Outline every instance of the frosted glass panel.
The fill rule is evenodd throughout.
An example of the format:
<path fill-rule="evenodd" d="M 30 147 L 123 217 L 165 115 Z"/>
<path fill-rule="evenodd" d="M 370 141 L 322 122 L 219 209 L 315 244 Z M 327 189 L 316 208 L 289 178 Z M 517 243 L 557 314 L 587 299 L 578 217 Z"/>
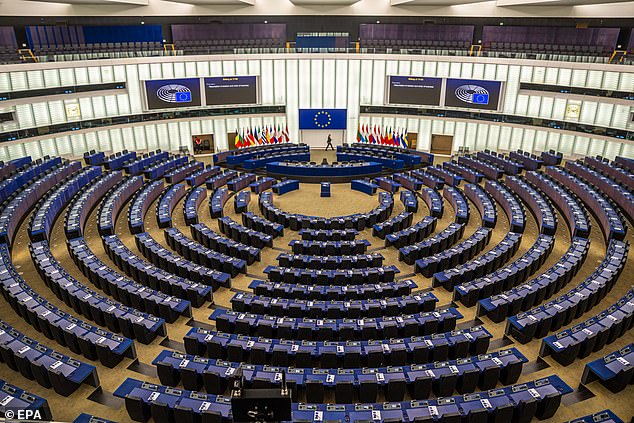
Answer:
<path fill-rule="evenodd" d="M 84 136 L 85 141 L 87 150 L 98 150 L 99 146 L 97 140 L 97 136 L 96 132 L 87 132 Z M 138 128 L 141 129 L 143 128 Z"/>
<path fill-rule="evenodd" d="M 592 124 L 594 123 L 597 107 L 597 102 L 592 102 L 584 101 L 582 104 L 580 116 L 579 120 L 581 123 Z"/>
<path fill-rule="evenodd" d="M 45 86 L 44 81 L 43 72 L 38 70 L 39 71 L 28 71 L 27 73 L 28 85 L 30 89 L 35 89 L 44 88 Z"/>
<path fill-rule="evenodd" d="M 16 105 L 16 116 L 18 120 L 20 128 L 27 128 L 36 126 L 34 117 L 32 111 L 31 105 Z"/>
<path fill-rule="evenodd" d="M 511 137 L 507 147 L 502 144 L 498 147 L 504 150 L 516 150 L 521 148 L 522 144 L 524 129 L 516 127 L 512 129 Z"/>
<path fill-rule="evenodd" d="M 587 87 L 600 89 L 602 84 L 603 71 L 588 71 L 588 75 L 587 79 L 586 84 Z"/>
<path fill-rule="evenodd" d="M 552 112 L 552 119 L 559 120 L 564 120 L 566 109 L 567 102 L 565 98 L 555 98 L 553 103 Z"/>
<path fill-rule="evenodd" d="M 262 104 L 269 105 L 274 103 L 274 96 L 273 69 L 273 61 L 269 60 L 263 60 L 261 64 L 261 82 Z"/>
<path fill-rule="evenodd" d="M 572 151 L 576 136 L 571 134 L 562 134 L 559 145 L 559 151 L 566 155 L 568 155 L 572 153 Z"/>
<path fill-rule="evenodd" d="M 605 103 L 599 103 L 597 108 L 596 115 L 595 125 L 600 126 L 609 127 L 612 119 L 612 113 L 614 109 L 614 105 Z"/>
<path fill-rule="evenodd" d="M 56 123 L 61 123 L 66 121 L 66 114 L 64 104 L 60 99 L 56 101 L 52 101 L 48 103 L 51 120 L 51 123 L 55 124 Z"/>
<path fill-rule="evenodd" d="M 286 104 L 286 68 L 285 61 L 281 60 L 275 60 L 273 65 L 274 67 L 273 78 L 274 76 L 274 86 L 275 104 Z"/>
<path fill-rule="evenodd" d="M 453 62 L 449 64 L 449 76 L 453 78 L 459 78 L 461 75 L 461 70 L 462 64 L 459 62 Z"/>
<path fill-rule="evenodd" d="M 33 160 L 35 160 L 43 156 L 41 152 L 40 145 L 40 141 L 33 141 L 35 142 L 30 142 L 24 143 L 24 148 L 25 152 L 29 157 L 30 155 Z M 8 158 L 3 158 L 4 161 Z"/>
<path fill-rule="evenodd" d="M 548 84 L 556 84 L 558 79 L 558 68 L 548 67 L 547 69 L 546 67 L 545 83 Z"/>
<path fill-rule="evenodd" d="M 486 147 L 488 140 L 489 124 L 479 124 L 477 130 L 477 135 L 475 139 L 475 145 L 474 150 L 482 150 Z"/>
<path fill-rule="evenodd" d="M 618 90 L 619 80 L 619 73 L 617 72 L 603 72 L 603 81 L 602 88 L 608 90 Z"/>
<path fill-rule="evenodd" d="M 557 84 L 562 85 L 568 86 L 571 85 L 572 71 L 571 69 L 564 68 L 560 68 L 559 70 Z"/>
<path fill-rule="evenodd" d="M 311 103 L 310 99 L 311 93 L 310 91 L 311 87 L 310 82 L 311 77 L 310 73 L 311 65 L 309 60 L 299 60 L 299 71 L 297 79 L 299 83 L 298 92 L 299 90 L 299 108 L 311 108 Z"/>
<path fill-rule="evenodd" d="M 372 81 L 372 104 L 379 105 L 383 104 L 384 102 L 385 85 L 386 65 L 385 61 L 380 60 L 376 60 L 374 63 L 374 69 Z"/>
<path fill-rule="evenodd" d="M 10 75 L 11 83 L 11 87 L 13 91 L 25 90 L 29 88 L 27 84 L 26 73 L 24 72 L 11 72 Z"/>
<path fill-rule="evenodd" d="M 336 64 L 334 60 L 324 60 L 322 72 L 323 76 L 323 108 L 335 108 L 335 83 L 336 77 L 335 68 Z"/>
<path fill-rule="evenodd" d="M 71 155 L 72 151 L 72 147 L 70 141 L 70 137 L 67 136 L 63 137 L 55 138 L 55 143 L 57 147 L 58 153 L 59 155 L 66 156 Z"/>
<path fill-rule="evenodd" d="M 545 118 L 549 118 L 551 117 L 553 112 L 553 108 L 554 98 L 550 97 L 542 97 L 541 100 L 540 108 L 539 113 L 539 117 Z"/>
<path fill-rule="evenodd" d="M 536 131 L 531 129 L 528 129 L 524 130 L 523 138 L 521 148 L 525 151 L 533 151 L 535 141 L 535 137 Z"/>
<path fill-rule="evenodd" d="M 336 68 L 335 79 L 336 83 L 335 92 L 335 108 L 346 108 L 348 92 L 348 62 L 345 60 L 336 60 Z"/>
<path fill-rule="evenodd" d="M 536 117 L 539 115 L 540 111 L 541 101 L 541 97 L 537 96 L 529 96 L 529 100 L 527 110 L 527 115 L 532 117 Z"/>
<path fill-rule="evenodd" d="M 311 60 L 310 95 L 310 104 L 312 108 L 318 108 L 322 107 L 323 103 L 323 60 Z"/>
<path fill-rule="evenodd" d="M 533 152 L 536 153 L 547 150 L 546 145 L 548 137 L 548 133 L 545 131 L 537 131 L 535 135 L 534 149 Z"/>
<path fill-rule="evenodd" d="M 101 75 L 101 71 L 99 67 L 89 67 L 88 70 L 88 82 L 91 83 L 100 83 L 102 82 Z"/>
<path fill-rule="evenodd" d="M 11 83 L 9 73 L 4 72 L 6 73 L 0 73 L 0 90 L 3 91 L 11 91 Z"/>
<path fill-rule="evenodd" d="M 79 101 L 80 107 L 80 111 L 83 119 L 90 119 L 94 118 L 94 114 L 93 109 L 92 102 L 90 98 L 80 98 Z"/>
<path fill-rule="evenodd" d="M 57 69 L 48 69 L 43 71 L 44 83 L 45 87 L 55 87 L 60 86 L 60 82 L 59 73 Z"/>
<path fill-rule="evenodd" d="M 612 127 L 617 128 L 625 129 L 627 127 L 630 116 L 631 108 L 626 105 L 618 104 L 614 106 L 614 110 L 612 120 Z"/>
<path fill-rule="evenodd" d="M 134 141 L 135 149 L 142 150 L 147 150 L 146 136 L 146 132 L 145 127 L 135 127 L 131 129 L 133 129 L 134 137 Z M 130 145 L 126 138 L 125 144 L 126 146 Z"/>
<path fill-rule="evenodd" d="M 584 87 L 586 83 L 587 71 L 582 69 L 574 69 L 572 72 L 572 76 L 571 85 L 580 87 Z"/>
<path fill-rule="evenodd" d="M 573 154 L 578 155 L 584 155 L 586 154 L 589 147 L 590 141 L 590 139 L 586 137 L 577 136 L 574 143 L 573 148 Z"/>
<path fill-rule="evenodd" d="M 634 92 L 634 72 L 630 72 L 632 73 L 622 73 L 620 76 L 620 80 L 618 89 L 621 91 L 630 92 Z"/>
<path fill-rule="evenodd" d="M 116 151 L 120 151 L 126 148 L 123 141 L 123 137 L 121 133 L 120 129 L 113 129 L 109 131 L 109 133 L 113 150 Z"/>
<path fill-rule="evenodd" d="M 105 117 L 106 115 L 106 108 L 104 100 L 104 97 L 92 97 L 92 102 L 94 114 L 96 118 Z"/>
<path fill-rule="evenodd" d="M 473 76 L 473 64 L 471 63 L 463 63 L 462 66 L 460 76 L 463 78 L 472 78 Z"/>
<path fill-rule="evenodd" d="M 40 126 L 47 125 L 51 123 L 48 109 L 46 102 L 42 102 L 40 103 L 36 103 L 32 105 L 33 109 L 33 113 L 35 120 L 36 126 Z"/>

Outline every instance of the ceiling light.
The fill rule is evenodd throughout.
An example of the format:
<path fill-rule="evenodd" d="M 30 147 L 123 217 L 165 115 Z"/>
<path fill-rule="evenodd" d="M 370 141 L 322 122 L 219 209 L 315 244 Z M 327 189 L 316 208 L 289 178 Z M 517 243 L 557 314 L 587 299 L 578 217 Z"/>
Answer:
<path fill-rule="evenodd" d="M 142 21 L 140 23 L 141 25 L 145 25 L 143 24 L 146 22 Z"/>
<path fill-rule="evenodd" d="M 502 26 L 505 24 L 502 22 L 500 22 L 499 25 Z"/>
<path fill-rule="evenodd" d="M 380 24 L 380 20 L 377 20 L 376 23 L 379 24 Z"/>
<path fill-rule="evenodd" d="M 267 24 L 268 24 L 268 20 L 265 20 L 264 23 Z"/>

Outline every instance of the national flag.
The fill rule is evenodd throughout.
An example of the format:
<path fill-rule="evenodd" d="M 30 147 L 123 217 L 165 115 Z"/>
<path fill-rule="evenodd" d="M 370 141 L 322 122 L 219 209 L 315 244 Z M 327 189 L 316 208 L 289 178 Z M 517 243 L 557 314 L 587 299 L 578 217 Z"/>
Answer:
<path fill-rule="evenodd" d="M 240 148 L 244 145 L 241 144 L 243 143 L 241 135 L 238 131 L 236 134 L 236 136 L 234 142 L 234 146 L 235 144 L 236 148 Z"/>
<path fill-rule="evenodd" d="M 373 128 L 370 126 L 368 133 L 368 139 L 367 137 L 368 143 L 373 144 L 375 143 L 375 140 Z"/>
<path fill-rule="evenodd" d="M 288 125 L 286 125 L 285 130 L 283 134 L 284 138 L 284 141 L 288 143 L 289 141 L 290 143 L 290 139 Z"/>
<path fill-rule="evenodd" d="M 253 127 L 249 131 L 249 143 L 251 146 L 256 145 L 256 140 Z"/>
<path fill-rule="evenodd" d="M 271 136 L 269 130 L 269 126 L 265 127 L 265 142 L 266 144 L 270 144 L 271 142 Z"/>

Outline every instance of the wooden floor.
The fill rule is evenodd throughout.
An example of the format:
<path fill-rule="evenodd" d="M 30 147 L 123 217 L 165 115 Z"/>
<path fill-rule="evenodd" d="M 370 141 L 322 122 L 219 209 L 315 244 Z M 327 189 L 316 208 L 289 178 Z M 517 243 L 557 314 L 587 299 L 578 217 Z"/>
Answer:
<path fill-rule="evenodd" d="M 262 250 L 262 260 L 249 267 L 248 274 L 233 278 L 231 289 L 222 288 L 214 293 L 215 305 L 208 304 L 193 310 L 193 319 L 183 317 L 168 326 L 169 339 L 158 338 L 148 346 L 135 342 L 138 360 L 125 359 L 113 369 L 108 369 L 97 362 L 91 362 L 97 367 L 101 385 L 98 389 L 84 384 L 67 399 L 25 378 L 5 365 L 0 365 L 0 378 L 47 399 L 55 420 L 67 422 L 84 412 L 119 422 L 130 422 L 122 400 L 112 396 L 112 392 L 128 377 L 160 384 L 151 361 L 166 347 L 183 351 L 182 337 L 194 326 L 213 328 L 213 321 L 207 320 L 214 307 L 230 307 L 230 300 L 236 291 L 243 290 L 248 291 L 248 284 L 255 278 L 266 279 L 263 270 L 267 265 L 278 263 L 275 259 L 280 252 L 289 250 L 288 241 L 298 238 L 297 232 L 286 229 L 284 237 L 274 240 L 274 249 L 269 248 Z M 579 386 L 584 364 L 634 341 L 632 331 L 596 353 L 567 367 L 561 366 L 549 357 L 537 359 L 541 339 L 522 345 L 504 337 L 504 322 L 496 324 L 483 317 L 482 322 L 493 335 L 491 351 L 515 345 L 530 361 L 525 366 L 519 382 L 529 381 L 554 374 L 560 377 L 576 391 L 565 397 L 556 415 L 548 422 L 561 422 L 608 408 L 627 421 L 634 415 L 634 387 L 630 386 L 618 394 L 612 394 L 597 382 L 584 386 Z M 301 184 L 300 190 L 276 197 L 273 202 L 283 210 L 327 217 L 371 210 L 378 204 L 377 197 L 350 190 L 350 183 L 332 185 L 330 198 L 319 198 L 319 184 Z M 76 314 L 54 295 L 44 283 L 36 271 L 28 252 L 27 217 L 18 232 L 13 252 L 13 261 L 18 271 L 35 291 L 63 310 Z M 417 283 L 420 289 L 431 287 L 431 280 L 420 275 L 412 275 L 414 268 L 398 261 L 398 250 L 392 247 L 385 248 L 382 240 L 372 237 L 371 230 L 365 229 L 356 239 L 368 239 L 371 243 L 370 250 L 379 252 L 385 256 L 385 265 L 394 264 L 401 270 L 400 276 L 406 275 Z M 64 211 L 56 223 L 51 238 L 51 248 L 55 257 L 70 274 L 88 286 L 92 286 L 76 266 L 67 252 L 63 224 Z M 563 292 L 576 285 L 594 271 L 605 255 L 605 245 L 597 223 L 593 219 L 592 224 L 590 252 L 581 270 Z M 61 352 L 88 362 L 35 330 L 15 314 L 3 298 L 0 302 L 0 318 L 22 332 Z M 622 276 L 615 286 L 597 306 L 573 323 L 583 321 L 612 304 L 631 287 L 634 281 L 634 258 L 630 257 Z M 570 237 L 564 219 L 560 214 L 554 249 L 538 273 L 543 272 L 559 259 L 568 248 Z M 116 265 L 106 255 L 96 229 L 96 208 L 89 217 L 85 235 L 86 241 L 95 254 L 108 265 L 116 269 Z M 525 252 L 534 242 L 538 234 L 536 221 L 527 209 L 527 227 L 519 249 L 512 261 Z M 117 232 L 129 249 L 141 256 L 127 227 L 127 206 L 121 213 L 117 222 Z M 498 222 L 486 251 L 496 245 L 509 230 L 509 222 L 498 206 Z M 147 213 L 145 225 L 148 232 L 166 247 L 162 231 L 157 227 L 154 206 Z M 481 323 L 475 317 L 475 309 L 457 305 L 464 317 L 458 324 L 467 326 Z M 207 199 L 199 209 L 200 221 L 217 231 L 217 223 L 209 217 Z M 471 217 L 464 236 L 469 237 L 482 222 L 473 204 Z M 436 231 L 440 231 L 453 221 L 453 209 L 446 203 L 444 217 L 439 220 Z M 451 303 L 451 294 L 442 288 L 432 290 L 442 306 Z M 176 206 L 173 218 L 175 226 L 184 228 L 182 201 Z M 312 160 L 320 163 L 324 156 L 331 162 L 335 160 L 334 152 L 312 151 Z M 413 222 L 420 220 L 428 212 L 422 200 Z M 227 214 L 237 220 L 231 199 L 225 208 Z M 253 195 L 248 209 L 257 213 L 257 196 Z M 394 215 L 403 210 L 402 202 L 395 200 Z M 634 239 L 631 226 L 627 240 L 631 243 Z"/>

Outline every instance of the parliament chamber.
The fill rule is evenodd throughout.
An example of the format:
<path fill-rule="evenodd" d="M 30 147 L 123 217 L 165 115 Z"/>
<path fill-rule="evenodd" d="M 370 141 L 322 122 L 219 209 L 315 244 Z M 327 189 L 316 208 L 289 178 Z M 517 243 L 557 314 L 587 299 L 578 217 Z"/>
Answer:
<path fill-rule="evenodd" d="M 634 1 L 541 1 L 306 0 L 160 0 L 62 1 L 5 0 L 0 9 L 0 356 L 0 418 L 4 421 L 206 423 L 242 421 L 498 423 L 513 422 L 634 423 L 634 260 L 628 256 L 634 236 Z"/>

